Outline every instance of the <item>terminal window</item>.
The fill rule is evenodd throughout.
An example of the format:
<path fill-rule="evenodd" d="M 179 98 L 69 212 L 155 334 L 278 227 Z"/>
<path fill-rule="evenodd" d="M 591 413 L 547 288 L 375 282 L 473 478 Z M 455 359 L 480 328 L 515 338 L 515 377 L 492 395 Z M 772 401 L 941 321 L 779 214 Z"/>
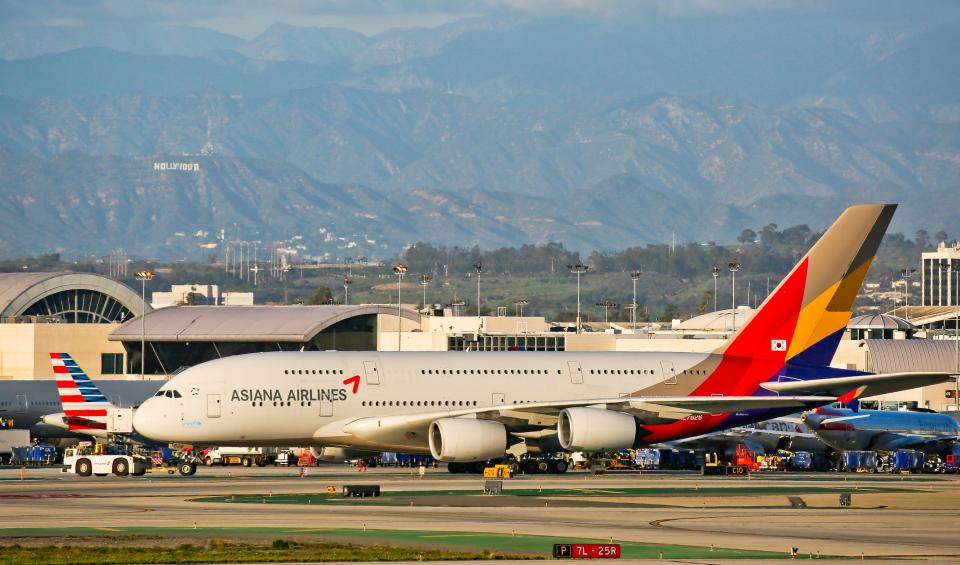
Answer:
<path fill-rule="evenodd" d="M 123 355 L 122 353 L 103 353 L 101 356 L 101 374 L 106 375 L 123 374 L 124 370 Z"/>

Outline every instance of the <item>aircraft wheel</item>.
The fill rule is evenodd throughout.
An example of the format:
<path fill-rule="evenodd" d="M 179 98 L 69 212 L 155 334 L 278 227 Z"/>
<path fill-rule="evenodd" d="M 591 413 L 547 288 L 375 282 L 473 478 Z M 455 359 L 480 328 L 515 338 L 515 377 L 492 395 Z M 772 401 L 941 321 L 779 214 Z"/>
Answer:
<path fill-rule="evenodd" d="M 83 477 L 89 477 L 92 473 L 92 465 L 89 460 L 84 458 L 77 461 L 75 468 L 76 470 L 76 474 Z"/>
<path fill-rule="evenodd" d="M 555 460 L 551 462 L 551 472 L 559 474 L 565 473 L 568 469 L 568 465 L 566 461 L 562 460 Z"/>
<path fill-rule="evenodd" d="M 550 471 L 550 465 L 547 461 L 543 460 L 536 461 L 537 472 L 542 473 L 546 473 Z"/>
<path fill-rule="evenodd" d="M 183 462 L 178 465 L 178 469 L 179 473 L 183 476 L 191 476 L 196 473 L 196 467 L 193 463 L 187 462 Z"/>
<path fill-rule="evenodd" d="M 524 474 L 534 474 L 538 472 L 537 461 L 529 459 L 522 461 L 522 467 Z"/>
<path fill-rule="evenodd" d="M 113 473 L 117 476 L 127 476 L 130 472 L 128 460 L 121 458 L 115 460 L 112 467 Z"/>

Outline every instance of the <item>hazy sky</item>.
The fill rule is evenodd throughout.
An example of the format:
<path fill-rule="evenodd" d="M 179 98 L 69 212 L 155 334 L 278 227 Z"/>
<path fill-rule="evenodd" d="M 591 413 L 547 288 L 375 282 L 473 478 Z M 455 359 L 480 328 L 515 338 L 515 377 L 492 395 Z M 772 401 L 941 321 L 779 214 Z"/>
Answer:
<path fill-rule="evenodd" d="M 211 0 L 0 0 L 0 20 L 7 24 L 76 25 L 108 22 L 167 23 L 204 27 L 244 37 L 257 35 L 274 22 L 305 26 L 342 27 L 372 35 L 391 28 L 406 27 L 431 27 L 477 15 L 575 15 L 599 17 L 701 17 L 739 15 L 761 12 L 786 12 L 801 15 L 895 22 L 916 21 L 942 22 L 946 19 L 955 20 L 960 12 L 960 1 L 944 0 L 591 0 Z"/>

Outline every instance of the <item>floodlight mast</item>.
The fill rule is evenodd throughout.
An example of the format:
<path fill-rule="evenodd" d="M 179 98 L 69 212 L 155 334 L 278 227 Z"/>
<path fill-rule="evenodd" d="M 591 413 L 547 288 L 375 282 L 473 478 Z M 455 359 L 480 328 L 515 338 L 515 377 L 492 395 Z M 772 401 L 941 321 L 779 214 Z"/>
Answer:
<path fill-rule="evenodd" d="M 523 306 L 529 304 L 528 300 L 524 298 L 514 300 L 515 310 L 515 315 L 519 317 L 523 317 Z"/>
<path fill-rule="evenodd" d="M 482 270 L 482 264 L 483 263 L 479 262 L 473 265 L 477 275 L 477 312 L 479 321 L 478 330 L 482 325 L 481 303 L 480 286 L 480 282 Z"/>
<path fill-rule="evenodd" d="M 398 276 L 398 324 L 397 328 L 398 338 L 398 351 L 401 351 L 402 347 L 401 339 L 402 337 L 401 332 L 402 314 L 401 291 L 402 278 L 406 274 L 407 270 L 406 264 L 400 263 L 394 265 L 393 270 Z"/>
<path fill-rule="evenodd" d="M 146 356 L 145 349 L 145 318 L 146 312 L 145 289 L 145 284 L 154 277 L 154 273 L 148 270 L 144 270 L 135 273 L 135 279 L 142 282 L 142 306 L 143 310 L 141 314 L 141 380 L 145 380 L 145 360 Z"/>
<path fill-rule="evenodd" d="M 428 284 L 433 280 L 433 276 L 429 274 L 421 274 L 419 278 L 420 284 L 422 285 L 423 295 L 423 303 L 422 307 L 425 312 L 427 310 L 426 305 L 426 292 Z"/>
<path fill-rule="evenodd" d="M 580 279 L 581 275 L 587 272 L 590 266 L 584 264 L 578 260 L 574 265 L 567 265 L 568 269 L 577 276 L 577 305 L 575 327 L 577 334 L 581 333 L 580 297 Z"/>
<path fill-rule="evenodd" d="M 348 274 L 343 277 L 343 283 L 345 295 L 344 304 L 347 305 L 349 304 L 349 287 L 353 282 L 352 277 Z"/>
<path fill-rule="evenodd" d="M 735 333 L 737 329 L 736 324 L 736 312 L 735 289 L 735 280 L 736 272 L 740 271 L 741 265 L 739 262 L 728 262 L 728 268 L 732 275 L 731 287 L 732 289 L 732 333 Z"/>
<path fill-rule="evenodd" d="M 714 303 L 714 312 L 718 311 L 718 280 L 721 269 L 716 265 L 712 267 L 712 274 L 714 281 L 714 297 L 713 295 Z M 769 295 L 769 289 L 768 292 Z"/>
<path fill-rule="evenodd" d="M 637 301 L 637 283 L 642 275 L 642 271 L 639 269 L 631 271 L 630 275 L 633 283 L 633 300 L 631 306 L 631 317 L 632 327 L 635 331 L 637 322 L 636 315 L 636 311 L 638 306 Z"/>

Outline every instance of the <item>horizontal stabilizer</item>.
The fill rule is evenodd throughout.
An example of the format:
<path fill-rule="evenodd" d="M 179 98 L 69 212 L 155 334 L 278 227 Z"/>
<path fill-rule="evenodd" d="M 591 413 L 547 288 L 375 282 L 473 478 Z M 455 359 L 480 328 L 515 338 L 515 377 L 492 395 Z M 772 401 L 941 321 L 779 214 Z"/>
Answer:
<path fill-rule="evenodd" d="M 891 373 L 835 377 L 819 379 L 771 382 L 761 383 L 762 387 L 773 392 L 795 394 L 823 394 L 839 396 L 859 387 L 866 387 L 859 397 L 866 397 L 895 392 L 941 383 L 953 380 L 953 376 L 948 373 L 908 372 L 901 373 Z"/>

